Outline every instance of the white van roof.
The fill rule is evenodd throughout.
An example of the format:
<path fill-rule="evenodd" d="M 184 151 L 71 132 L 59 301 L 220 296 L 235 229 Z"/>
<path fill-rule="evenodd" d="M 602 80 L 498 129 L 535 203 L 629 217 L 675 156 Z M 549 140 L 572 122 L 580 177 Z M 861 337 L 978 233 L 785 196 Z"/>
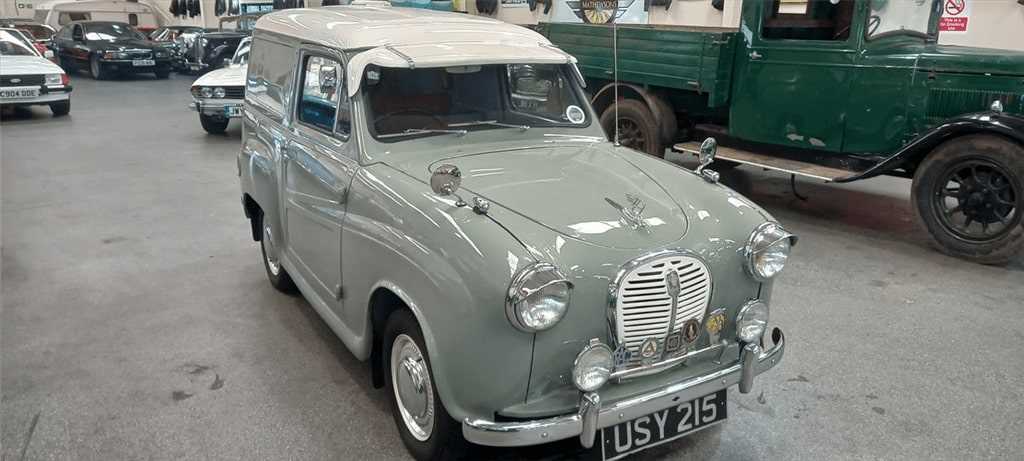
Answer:
<path fill-rule="evenodd" d="M 554 46 L 543 36 L 526 28 L 493 19 L 478 16 L 413 8 L 402 8 L 368 3 L 360 5 L 335 6 L 312 9 L 291 9 L 266 14 L 256 22 L 256 33 L 262 30 L 294 38 L 325 47 L 346 50 L 364 50 L 349 60 L 349 90 L 353 95 L 357 91 L 362 72 L 369 63 L 384 67 L 401 67 L 408 68 L 515 63 L 550 64 L 568 64 L 576 62 L 575 58 Z"/>

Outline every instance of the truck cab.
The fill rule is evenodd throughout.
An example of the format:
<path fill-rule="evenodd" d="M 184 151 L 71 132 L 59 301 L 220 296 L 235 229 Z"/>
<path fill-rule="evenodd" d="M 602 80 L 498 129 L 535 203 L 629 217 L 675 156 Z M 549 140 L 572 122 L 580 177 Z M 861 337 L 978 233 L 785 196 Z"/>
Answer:
<path fill-rule="evenodd" d="M 554 44 L 577 57 L 605 131 L 620 143 L 661 158 L 670 144 L 678 151 L 695 153 L 697 144 L 685 141 L 711 135 L 721 142 L 719 169 L 745 164 L 833 182 L 850 182 L 885 174 L 913 178 L 912 200 L 920 222 L 928 231 L 934 246 L 949 254 L 980 263 L 999 264 L 1012 260 L 1024 244 L 1024 52 L 936 44 L 943 3 L 937 0 L 905 1 L 867 0 L 749 1 L 742 2 L 737 28 L 663 24 L 590 24 L 584 14 L 579 22 L 547 22 L 537 26 Z"/>

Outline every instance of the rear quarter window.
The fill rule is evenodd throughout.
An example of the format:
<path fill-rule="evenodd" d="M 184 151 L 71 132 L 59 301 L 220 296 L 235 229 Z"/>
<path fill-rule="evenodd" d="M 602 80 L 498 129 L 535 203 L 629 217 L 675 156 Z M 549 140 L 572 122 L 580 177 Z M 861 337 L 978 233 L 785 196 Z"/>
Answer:
<path fill-rule="evenodd" d="M 260 36 L 253 39 L 249 55 L 248 75 L 246 87 L 246 97 L 249 102 L 262 109 L 279 122 L 283 122 L 283 115 L 291 100 L 290 96 L 292 79 L 296 62 L 295 48 L 269 39 L 264 36 Z"/>

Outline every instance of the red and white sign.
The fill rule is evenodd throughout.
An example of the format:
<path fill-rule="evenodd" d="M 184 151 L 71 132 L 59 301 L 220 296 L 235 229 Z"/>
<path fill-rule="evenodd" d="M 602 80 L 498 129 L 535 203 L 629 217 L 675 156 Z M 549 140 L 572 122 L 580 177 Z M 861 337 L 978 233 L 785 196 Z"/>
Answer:
<path fill-rule="evenodd" d="M 939 31 L 945 33 L 966 33 L 968 28 L 968 23 L 970 15 L 969 0 L 942 0 L 943 8 L 942 16 L 939 23 Z"/>

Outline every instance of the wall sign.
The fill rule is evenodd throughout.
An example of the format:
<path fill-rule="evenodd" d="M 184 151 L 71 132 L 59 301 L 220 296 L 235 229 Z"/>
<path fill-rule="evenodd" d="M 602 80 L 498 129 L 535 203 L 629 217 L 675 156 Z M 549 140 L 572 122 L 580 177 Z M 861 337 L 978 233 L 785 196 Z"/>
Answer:
<path fill-rule="evenodd" d="M 943 7 L 942 16 L 939 23 L 939 32 L 944 33 L 963 34 L 967 32 L 970 13 L 969 0 L 941 0 Z"/>

